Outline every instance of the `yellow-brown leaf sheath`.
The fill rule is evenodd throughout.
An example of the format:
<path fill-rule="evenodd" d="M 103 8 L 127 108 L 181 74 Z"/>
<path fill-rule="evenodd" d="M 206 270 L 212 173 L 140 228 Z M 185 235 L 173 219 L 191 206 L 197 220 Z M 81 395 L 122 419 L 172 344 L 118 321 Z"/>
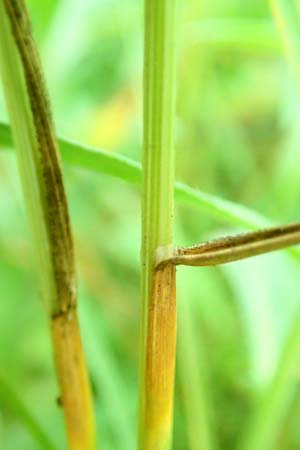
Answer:
<path fill-rule="evenodd" d="M 69 444 L 69 448 L 73 450 L 94 450 L 95 446 L 94 421 L 91 394 L 82 345 L 77 317 L 75 308 L 68 312 L 52 316 L 51 325 L 53 348 L 57 374 L 61 391 L 61 399 L 64 412 Z"/>
<path fill-rule="evenodd" d="M 176 287 L 175 280 L 176 270 L 174 266 L 170 264 L 160 270 L 156 270 L 153 275 L 151 298 L 148 313 L 147 353 L 146 353 L 145 376 L 146 383 L 144 403 L 145 426 L 144 435 L 144 446 L 143 450 L 164 450 L 170 447 L 170 430 L 172 429 L 173 411 L 173 398 L 176 340 Z"/>

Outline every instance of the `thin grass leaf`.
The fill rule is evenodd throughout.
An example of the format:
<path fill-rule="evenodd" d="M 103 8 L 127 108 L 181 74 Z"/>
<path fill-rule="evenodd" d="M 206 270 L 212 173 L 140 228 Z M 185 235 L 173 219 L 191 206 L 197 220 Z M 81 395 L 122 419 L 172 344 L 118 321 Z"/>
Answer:
<path fill-rule="evenodd" d="M 59 142 L 63 161 L 71 166 L 93 171 L 97 173 L 115 177 L 128 182 L 140 184 L 142 176 L 142 168 L 139 162 L 117 153 L 95 148 L 88 146 L 62 138 L 59 138 Z M 203 209 L 211 216 L 215 217 L 234 226 L 239 226 L 250 229 L 264 228 L 272 226 L 274 222 L 255 211 L 247 207 L 202 191 L 191 187 L 181 182 L 176 181 L 175 184 L 175 192 L 176 198 L 186 204 Z M 9 126 L 0 121 L 0 149 L 13 148 L 12 138 Z M 300 253 L 297 249 L 289 249 L 288 252 L 298 258 Z"/>
<path fill-rule="evenodd" d="M 60 147 L 62 159 L 65 163 L 78 168 L 87 169 L 102 174 L 112 176 L 131 183 L 141 183 L 142 175 L 142 168 L 140 162 L 136 161 L 117 153 L 95 148 L 88 146 L 62 138 L 58 139 Z M 244 206 L 204 192 L 189 186 L 181 182 L 175 182 L 175 194 L 178 199 L 187 204 L 204 209 L 207 213 L 231 224 L 253 229 L 264 226 L 270 225 L 272 222 L 260 214 Z M 7 124 L 0 122 L 0 149 L 13 148 L 12 138 L 10 129 Z"/>

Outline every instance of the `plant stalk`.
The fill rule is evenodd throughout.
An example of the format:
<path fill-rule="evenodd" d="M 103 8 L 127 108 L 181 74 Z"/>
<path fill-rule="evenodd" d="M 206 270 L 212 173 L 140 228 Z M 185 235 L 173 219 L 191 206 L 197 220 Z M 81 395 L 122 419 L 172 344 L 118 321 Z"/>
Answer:
<path fill-rule="evenodd" d="M 157 267 L 161 268 L 168 264 L 195 266 L 212 266 L 236 261 L 283 249 L 295 245 L 300 244 L 300 223 L 286 225 L 247 233 L 224 237 L 189 247 L 178 247 L 173 256 L 166 259 L 157 261 Z"/>
<path fill-rule="evenodd" d="M 76 310 L 76 277 L 73 244 L 57 144 L 45 85 L 38 53 L 32 34 L 30 21 L 24 0 L 0 0 L 0 65 L 6 99 L 17 153 L 19 169 L 30 228 L 35 250 L 40 277 L 42 296 L 47 308 L 51 325 L 53 347 L 70 450 L 94 450 L 94 427 L 91 395 L 80 336 Z"/>
<path fill-rule="evenodd" d="M 168 450 L 171 444 L 173 409 L 176 333 L 176 314 L 175 269 L 174 265 L 167 265 L 161 270 L 155 270 L 156 253 L 159 252 L 166 256 L 171 255 L 173 251 L 173 207 L 174 185 L 174 148 L 173 141 L 175 98 L 175 0 L 145 0 L 144 101 L 143 164 L 142 199 L 142 309 L 140 375 L 139 410 L 139 450 Z"/>

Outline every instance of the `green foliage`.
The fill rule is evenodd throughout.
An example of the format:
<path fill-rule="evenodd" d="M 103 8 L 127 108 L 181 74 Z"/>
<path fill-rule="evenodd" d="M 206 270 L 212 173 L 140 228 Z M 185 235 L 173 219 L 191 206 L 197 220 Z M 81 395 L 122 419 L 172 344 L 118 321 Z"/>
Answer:
<path fill-rule="evenodd" d="M 92 0 L 44 2 L 31 0 L 30 5 L 54 105 L 54 115 L 60 133 L 89 147 L 109 149 L 96 157 L 81 146 L 61 143 L 76 246 L 80 283 L 80 309 L 86 350 L 93 384 L 98 423 L 104 449 L 133 448 L 136 413 L 137 362 L 139 321 L 139 275 L 140 205 L 137 190 L 120 180 L 103 176 L 99 172 L 129 181 L 140 182 L 140 170 L 137 162 L 140 158 L 141 119 L 142 18 L 141 3 L 135 0 L 97 2 Z M 196 189 L 178 184 L 175 220 L 178 225 L 175 242 L 184 245 L 246 227 L 255 227 L 264 224 L 263 216 L 280 223 L 298 220 L 300 183 L 299 173 L 300 159 L 299 103 L 292 71 L 266 2 L 254 1 L 247 4 L 241 0 L 200 2 L 194 0 L 180 3 L 177 122 L 176 126 L 177 178 Z M 299 429 L 293 419 L 299 412 L 298 353 L 297 333 L 293 336 L 299 301 L 298 262 L 284 254 L 266 256 L 220 268 L 180 269 L 178 285 L 179 312 L 184 309 L 179 321 L 179 347 L 176 393 L 174 450 L 203 450 L 198 444 L 198 417 L 203 417 L 212 438 L 209 444 L 213 449 L 240 447 L 248 421 L 265 429 L 264 417 L 249 420 L 261 404 L 271 416 L 267 435 L 273 439 L 264 445 L 264 450 L 297 449 L 299 445 Z M 32 268 L 32 256 L 13 154 L 1 152 L 0 187 L 0 342 L 1 373 L 10 380 L 32 417 L 38 417 L 41 428 L 53 441 L 56 449 L 65 449 L 61 414 L 55 402 L 58 391 L 54 383 L 47 329 Z M 33 430 L 22 426 L 22 414 L 0 398 L 0 446 L 5 450 L 40 449 Z M 295 11 L 284 16 L 295 20 L 290 26 L 294 47 L 300 44 Z M 1 147 L 9 144 L 8 129 L 0 127 Z M 279 363 L 281 377 L 275 377 L 275 390 L 280 396 L 269 398 L 274 386 L 273 379 Z M 7 122 L 3 104 L 0 100 L 0 119 Z M 236 205 L 248 205 L 257 215 Z M 229 198 L 234 204 L 225 203 L 218 198 Z M 216 196 L 204 195 L 198 188 Z"/>

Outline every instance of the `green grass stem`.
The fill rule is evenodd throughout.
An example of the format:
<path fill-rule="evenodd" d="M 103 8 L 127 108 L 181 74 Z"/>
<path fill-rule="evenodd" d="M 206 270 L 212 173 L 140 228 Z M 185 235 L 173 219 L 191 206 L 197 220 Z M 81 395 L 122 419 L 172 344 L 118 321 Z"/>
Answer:
<path fill-rule="evenodd" d="M 139 450 L 167 450 L 171 447 L 173 414 L 176 328 L 176 311 L 175 272 L 174 267 L 168 267 L 158 272 L 154 269 L 157 250 L 167 254 L 172 252 L 173 240 L 174 154 L 173 135 L 174 131 L 175 97 L 175 0 L 145 0 L 144 5 L 145 14 L 144 23 L 144 113 L 143 148 L 142 215 L 142 314 L 141 337 L 139 405 Z"/>

